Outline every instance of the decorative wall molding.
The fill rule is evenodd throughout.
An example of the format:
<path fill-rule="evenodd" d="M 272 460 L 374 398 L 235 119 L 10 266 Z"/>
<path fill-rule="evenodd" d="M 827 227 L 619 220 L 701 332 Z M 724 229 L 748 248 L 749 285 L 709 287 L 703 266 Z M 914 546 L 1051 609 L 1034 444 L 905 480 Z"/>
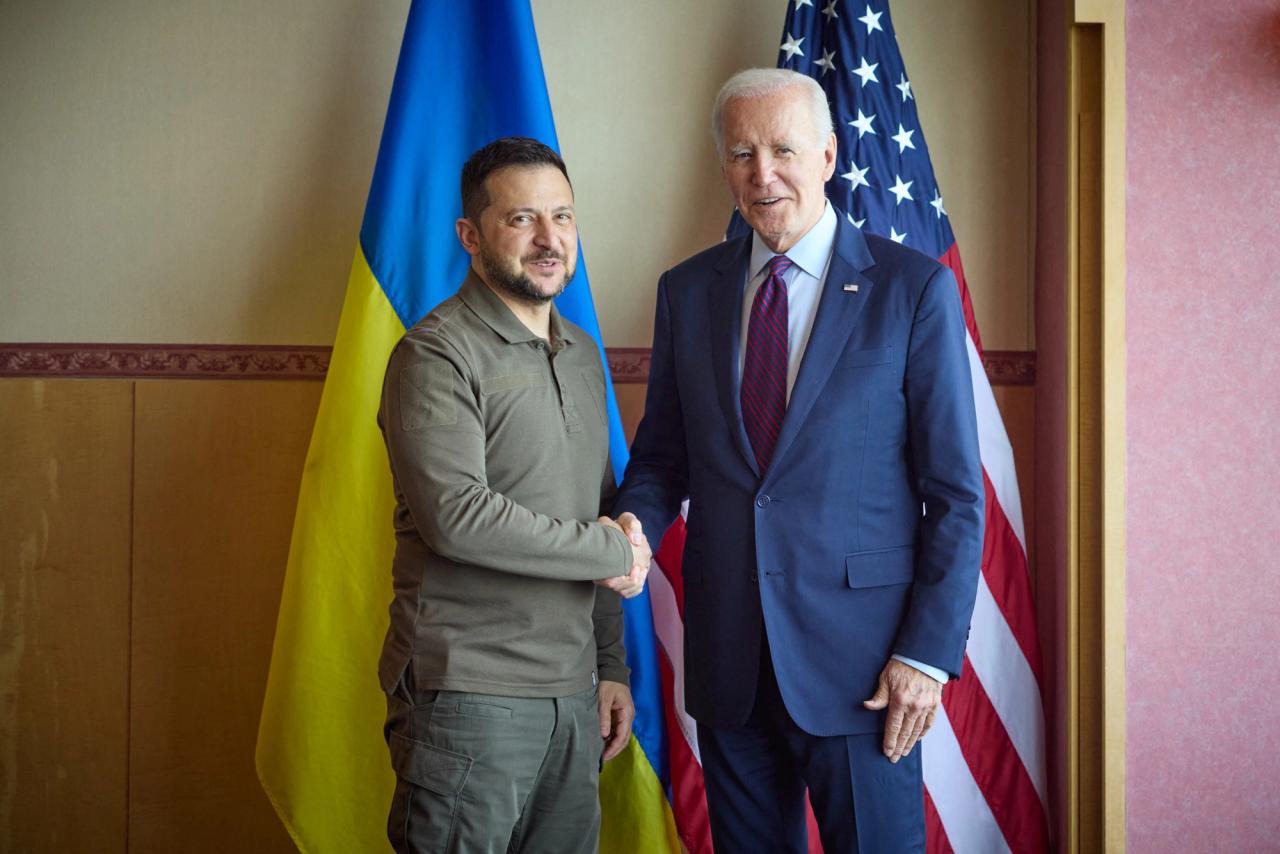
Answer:
<path fill-rule="evenodd" d="M 213 379 L 323 379 L 328 367 L 331 348 L 323 346 L 255 345 L 107 344 L 69 343 L 65 344 L 0 344 L 0 377 L 85 378 L 111 378 L 134 379 L 160 378 Z"/>
<path fill-rule="evenodd" d="M 252 345 L 100 344 L 0 343 L 0 377 L 85 378 L 143 379 L 148 378 L 223 379 L 324 379 L 332 348 L 323 346 Z M 1036 384 L 1035 351 L 988 351 L 984 355 L 989 382 L 998 386 L 1028 386 Z M 616 384 L 643 384 L 647 382 L 651 356 L 649 348 L 620 347 L 606 349 L 609 369 Z"/>
<path fill-rule="evenodd" d="M 990 383 L 994 386 L 1034 386 L 1036 382 L 1036 351 L 987 350 L 983 355 L 984 366 Z"/>
<path fill-rule="evenodd" d="M 647 384 L 651 355 L 651 349 L 646 347 L 639 348 L 606 348 L 606 353 L 609 371 L 615 384 Z"/>

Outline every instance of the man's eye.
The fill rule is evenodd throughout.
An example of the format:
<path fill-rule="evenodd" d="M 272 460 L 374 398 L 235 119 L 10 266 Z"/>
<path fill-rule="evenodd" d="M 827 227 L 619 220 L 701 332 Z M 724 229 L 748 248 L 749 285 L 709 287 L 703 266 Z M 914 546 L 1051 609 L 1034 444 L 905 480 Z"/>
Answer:
<path fill-rule="evenodd" d="M 529 223 L 531 221 L 531 217 L 527 215 L 516 215 L 510 219 L 512 224 L 521 225 Z"/>

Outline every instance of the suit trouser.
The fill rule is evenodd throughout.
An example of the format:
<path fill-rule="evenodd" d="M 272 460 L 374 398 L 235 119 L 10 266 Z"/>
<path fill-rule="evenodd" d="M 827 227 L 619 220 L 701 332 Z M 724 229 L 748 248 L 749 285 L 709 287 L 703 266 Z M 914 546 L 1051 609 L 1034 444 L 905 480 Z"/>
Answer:
<path fill-rule="evenodd" d="M 704 774 L 713 841 L 717 854 L 754 854 L 767 851 L 807 854 L 805 796 L 807 787 L 825 854 L 907 852 L 923 852 L 925 843 L 921 746 L 893 765 L 882 753 L 883 732 L 840 736 L 814 736 L 797 727 L 784 706 L 765 641 L 753 710 L 745 725 L 739 728 L 698 726 L 698 741 Z"/>
<path fill-rule="evenodd" d="M 388 821 L 388 837 L 399 854 L 470 854 L 474 852 L 528 852 L 532 854 L 586 854 L 597 849 L 600 818 L 598 779 L 603 743 L 599 734 L 596 689 L 562 698 L 519 698 L 449 691 L 414 691 L 402 682 L 389 696 L 385 732 L 397 781 Z"/>

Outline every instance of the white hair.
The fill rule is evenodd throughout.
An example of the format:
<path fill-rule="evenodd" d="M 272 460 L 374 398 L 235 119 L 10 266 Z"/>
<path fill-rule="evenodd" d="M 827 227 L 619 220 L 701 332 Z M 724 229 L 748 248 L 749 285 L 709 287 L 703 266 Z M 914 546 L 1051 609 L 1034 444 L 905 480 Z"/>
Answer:
<path fill-rule="evenodd" d="M 793 87 L 801 87 L 807 97 L 813 125 L 817 133 L 816 144 L 823 147 L 834 128 L 826 95 L 822 88 L 813 78 L 792 70 L 779 68 L 752 68 L 737 72 L 723 84 L 714 102 L 711 117 L 712 132 L 718 154 L 723 158 L 724 152 L 723 125 L 723 114 L 728 103 L 736 99 L 762 97 Z"/>

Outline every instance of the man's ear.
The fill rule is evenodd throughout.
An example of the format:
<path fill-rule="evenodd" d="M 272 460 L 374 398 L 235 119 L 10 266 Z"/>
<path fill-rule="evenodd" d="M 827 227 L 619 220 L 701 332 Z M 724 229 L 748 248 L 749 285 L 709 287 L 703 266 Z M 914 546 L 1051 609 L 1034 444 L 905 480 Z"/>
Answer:
<path fill-rule="evenodd" d="M 825 181 L 830 179 L 834 173 L 836 165 L 837 143 L 836 135 L 832 132 L 829 137 L 826 145 L 824 149 L 824 169 L 823 176 Z"/>
<path fill-rule="evenodd" d="M 455 225 L 456 233 L 460 243 L 466 252 L 473 257 L 478 255 L 480 251 L 478 229 L 470 220 L 464 217 L 456 220 Z"/>

